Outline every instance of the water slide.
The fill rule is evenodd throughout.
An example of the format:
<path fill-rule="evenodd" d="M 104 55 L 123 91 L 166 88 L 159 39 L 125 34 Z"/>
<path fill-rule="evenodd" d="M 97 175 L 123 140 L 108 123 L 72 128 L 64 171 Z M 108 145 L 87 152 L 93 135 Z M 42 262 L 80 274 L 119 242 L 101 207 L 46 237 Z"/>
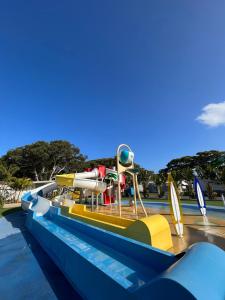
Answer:
<path fill-rule="evenodd" d="M 24 194 L 21 198 L 21 205 L 24 210 L 28 210 L 34 203 L 38 201 L 38 197 L 44 197 L 49 193 L 55 189 L 57 188 L 57 186 L 56 182 L 51 182 L 44 185 L 34 189 L 28 192 L 24 193 Z M 47 200 L 39 203 L 40 206 L 40 203 L 46 207 L 46 205 L 49 209 L 49 203 L 50 203 L 46 198 L 45 200 Z M 39 207 L 36 208 L 39 209 Z M 44 209 L 47 211 L 46 209 L 48 208 Z M 45 202 L 47 203 L 42 203 Z"/>
<path fill-rule="evenodd" d="M 65 174 L 56 176 L 56 182 L 51 182 L 25 193 L 21 200 L 21 205 L 24 210 L 28 210 L 38 199 L 38 197 L 43 197 L 53 190 L 57 188 L 58 185 L 63 186 L 68 186 L 81 188 L 89 190 L 98 193 L 103 193 L 106 189 L 106 183 L 97 180 L 89 179 L 92 178 L 98 178 L 99 172 L 97 168 L 96 168 L 89 172 L 84 172 L 72 174 Z M 39 202 L 38 206 L 39 204 L 45 207 L 44 211 L 47 212 L 48 208 L 49 210 L 50 203 L 47 199 L 46 201 Z M 40 209 L 37 206 L 36 210 Z"/>
<path fill-rule="evenodd" d="M 105 191 L 106 189 L 106 183 L 104 182 L 92 179 L 90 178 L 98 178 L 99 174 L 99 172 L 97 168 L 96 168 L 89 172 L 85 172 L 70 174 L 56 175 L 56 180 L 57 184 L 61 186 L 65 186 L 76 187 L 90 190 L 94 192 L 101 193 Z"/>
<path fill-rule="evenodd" d="M 194 244 L 186 253 L 176 256 L 172 254 L 116 234 L 68 217 L 61 215 L 60 209 L 50 205 L 48 212 L 42 211 L 43 206 L 39 203 L 44 201 L 43 197 L 39 197 L 37 201 L 33 206 L 33 210 L 29 209 L 26 224 L 28 228 L 43 248 L 61 270 L 74 288 L 85 299 L 160 299 L 208 299 L 221 300 L 225 298 L 225 279 L 224 275 L 225 263 L 225 253 L 219 248 L 211 244 L 205 243 Z M 35 209 L 38 204 L 39 208 Z"/>

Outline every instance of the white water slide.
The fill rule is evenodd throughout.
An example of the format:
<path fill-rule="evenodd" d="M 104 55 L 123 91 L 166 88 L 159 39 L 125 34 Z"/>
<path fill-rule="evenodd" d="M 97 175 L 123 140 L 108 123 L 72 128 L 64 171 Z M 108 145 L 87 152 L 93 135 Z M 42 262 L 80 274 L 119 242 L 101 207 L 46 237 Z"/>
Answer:
<path fill-rule="evenodd" d="M 59 184 L 60 185 L 68 185 L 68 181 L 70 182 L 69 185 L 75 187 L 91 190 L 93 192 L 101 193 L 105 191 L 106 189 L 106 183 L 101 181 L 98 181 L 97 179 L 99 175 L 99 172 L 97 168 L 96 168 L 89 172 L 86 172 L 71 174 L 60 175 L 56 176 L 56 180 Z M 89 178 L 96 178 L 96 180 L 92 179 Z M 65 184 L 62 183 L 66 182 L 65 183 Z"/>
<path fill-rule="evenodd" d="M 50 182 L 42 186 L 26 192 L 22 195 L 21 200 L 21 205 L 22 209 L 26 211 L 30 209 L 38 214 L 36 215 L 44 215 L 49 209 L 51 205 L 51 201 L 45 198 L 47 194 L 51 192 L 57 188 L 57 184 L 54 182 Z"/>

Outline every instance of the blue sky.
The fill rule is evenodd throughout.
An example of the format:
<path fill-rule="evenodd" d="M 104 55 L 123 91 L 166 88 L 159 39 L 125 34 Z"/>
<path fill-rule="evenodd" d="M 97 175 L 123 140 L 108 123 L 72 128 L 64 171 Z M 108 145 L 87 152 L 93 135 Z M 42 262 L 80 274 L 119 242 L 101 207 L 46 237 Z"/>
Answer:
<path fill-rule="evenodd" d="M 208 0 L 196 1 L 161 1 L 103 0 L 69 1 L 24 1 L 10 0 L 0 2 L 0 100 L 1 106 L 0 129 L 0 154 L 4 154 L 8 149 L 41 140 L 66 139 L 78 146 L 90 159 L 113 156 L 119 143 L 128 143 L 134 150 L 137 162 L 148 168 L 157 170 L 165 166 L 171 159 L 185 155 L 192 155 L 199 151 L 212 149 L 225 150 L 225 103 L 225 1 L 212 2 Z"/>

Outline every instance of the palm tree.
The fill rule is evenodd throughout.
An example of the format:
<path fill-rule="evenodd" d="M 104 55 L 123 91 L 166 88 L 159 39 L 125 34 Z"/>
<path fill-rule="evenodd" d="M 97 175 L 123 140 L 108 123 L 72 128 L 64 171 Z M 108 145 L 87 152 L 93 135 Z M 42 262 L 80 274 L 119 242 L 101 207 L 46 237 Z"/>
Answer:
<path fill-rule="evenodd" d="M 18 167 L 14 165 L 6 166 L 5 164 L 1 163 L 0 164 L 0 178 L 4 181 L 9 181 L 18 170 Z"/>
<path fill-rule="evenodd" d="M 9 181 L 9 186 L 15 190 L 17 192 L 19 192 L 16 197 L 16 202 L 18 202 L 20 198 L 21 192 L 26 189 L 32 185 L 32 181 L 30 179 L 26 178 L 20 178 L 12 177 L 10 183 Z M 16 196 L 16 193 L 15 194 Z"/>
<path fill-rule="evenodd" d="M 8 184 L 12 178 L 15 173 L 17 172 L 18 168 L 17 166 L 13 165 L 7 166 L 1 162 L 0 163 L 0 178 L 3 182 L 1 185 L 0 194 L 1 202 L 1 206 L 3 206 L 4 202 L 7 197 L 6 192 L 7 192 Z"/>

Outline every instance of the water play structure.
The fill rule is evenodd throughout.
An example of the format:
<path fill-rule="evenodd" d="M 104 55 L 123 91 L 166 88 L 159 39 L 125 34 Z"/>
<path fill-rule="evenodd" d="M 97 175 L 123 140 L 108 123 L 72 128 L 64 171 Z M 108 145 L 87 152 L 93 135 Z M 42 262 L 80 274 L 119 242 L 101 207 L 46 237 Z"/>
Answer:
<path fill-rule="evenodd" d="M 163 250 L 168 250 L 173 247 L 169 223 L 163 216 L 159 215 L 148 217 L 141 198 L 138 187 L 137 174 L 137 170 L 134 169 L 134 154 L 128 145 L 122 144 L 117 148 L 117 171 L 113 169 L 108 169 L 103 166 L 100 166 L 86 172 L 73 174 L 65 174 L 56 176 L 56 183 L 60 186 L 75 187 L 84 188 L 92 191 L 91 212 L 87 210 L 85 205 L 62 206 L 62 213 L 70 217 L 84 222 L 122 235 L 151 245 Z M 138 218 L 137 207 L 137 197 L 144 213 L 146 217 L 139 220 L 134 220 L 126 219 L 121 217 L 122 211 L 121 192 L 121 188 L 124 187 L 125 178 L 124 173 L 128 172 L 131 176 L 134 188 L 134 211 L 136 218 Z M 112 191 L 108 195 L 103 194 L 103 199 L 109 196 L 110 200 L 108 204 L 117 203 L 118 211 L 119 216 L 111 216 L 102 214 L 97 212 L 93 212 L 93 191 L 97 194 L 104 193 L 106 192 L 107 188 L 115 192 L 112 197 Z M 97 196 L 96 203 L 96 207 L 98 210 L 98 195 Z M 107 178 L 108 184 L 102 180 Z"/>
<path fill-rule="evenodd" d="M 117 163 L 117 167 L 118 177 L 124 176 L 123 175 L 123 173 L 127 173 L 131 175 L 132 176 L 134 195 L 134 203 L 136 217 L 138 215 L 137 210 L 137 196 L 145 216 L 147 216 L 147 213 L 144 207 L 140 194 L 138 185 L 137 176 L 138 171 L 134 167 L 134 153 L 129 146 L 125 144 L 122 144 L 118 146 L 116 155 Z M 121 207 L 122 207 L 121 202 L 121 192 L 119 184 L 118 186 L 118 198 L 119 216 L 121 217 L 122 212 Z"/>
<path fill-rule="evenodd" d="M 137 171 L 134 167 L 134 155 L 129 146 L 122 144 L 117 148 L 117 169 L 108 169 L 102 166 L 80 173 L 58 175 L 55 181 L 22 195 L 22 207 L 27 210 L 26 225 L 29 230 L 63 273 L 76 291 L 85 299 L 173 299 L 215 299 L 221 300 L 225 298 L 225 279 L 224 275 L 225 263 L 225 252 L 213 244 L 205 243 L 199 243 L 188 248 L 186 252 L 176 255 L 163 250 L 169 250 L 172 246 L 172 242 L 169 224 L 165 217 L 158 215 L 147 216 L 138 188 L 137 177 Z M 63 187 L 88 189 L 92 194 L 91 211 L 84 205 L 78 204 L 56 207 L 45 197 L 58 186 Z M 144 213 L 144 218 L 131 220 L 122 217 L 122 211 L 121 190 L 124 185 L 125 173 L 131 174 L 134 191 L 134 211 L 137 218 L 137 199 Z M 183 232 L 182 214 L 175 184 L 171 175 L 168 177 L 172 216 L 177 233 L 181 236 Z M 98 197 L 101 193 L 103 197 L 102 204 L 115 204 L 118 209 L 116 216 L 103 214 L 98 212 Z M 94 203 L 93 194 L 97 195 Z M 108 188 L 109 194 L 104 195 Z"/>
<path fill-rule="evenodd" d="M 30 192 L 23 196 L 23 202 L 30 202 L 26 224 L 30 231 L 55 263 L 61 270 L 74 288 L 84 299 L 172 299 L 175 294 L 177 299 L 224 299 L 225 293 L 225 279 L 224 275 L 225 261 L 225 252 L 212 244 L 202 243 L 194 245 L 188 249 L 186 253 L 177 256 L 126 237 L 72 218 L 62 215 L 60 208 L 54 207 L 50 204 L 47 212 L 44 198 L 38 195 L 39 192 Z"/>
<path fill-rule="evenodd" d="M 80 173 L 66 174 L 56 176 L 56 184 L 62 187 L 78 188 L 83 189 L 84 195 L 85 195 L 87 191 L 91 192 L 92 208 L 94 204 L 94 197 L 95 199 L 96 205 L 101 204 L 105 205 L 115 203 L 117 193 L 116 192 L 117 187 L 120 186 L 124 187 L 125 179 L 122 177 L 118 178 L 115 170 L 107 168 L 101 165 L 99 166 Z M 106 179 L 108 180 L 110 177 L 110 184 L 107 184 Z M 113 179 L 113 185 L 112 181 Z"/>
<path fill-rule="evenodd" d="M 140 195 L 137 178 L 138 170 L 134 168 L 134 154 L 130 147 L 125 144 L 121 144 L 117 149 L 116 155 L 117 171 L 114 166 L 110 169 L 103 166 L 99 166 L 93 169 L 88 169 L 87 171 L 80 173 L 57 175 L 56 178 L 56 183 L 60 186 L 77 188 L 81 188 L 92 192 L 92 209 L 93 211 L 94 199 L 94 194 L 96 197 L 96 207 L 99 203 L 99 195 L 102 195 L 102 199 L 101 204 L 109 204 L 116 203 L 118 207 L 119 216 L 121 217 L 122 212 L 121 191 L 123 191 L 126 185 L 125 175 L 123 174 L 128 173 L 132 178 L 133 187 L 134 193 L 133 192 L 134 212 L 137 218 L 138 217 L 137 208 L 137 198 L 146 217 L 147 213 L 145 209 Z"/>
<path fill-rule="evenodd" d="M 179 195 L 177 189 L 176 185 L 171 174 L 172 173 L 168 173 L 168 195 L 170 204 L 170 208 L 172 219 L 177 233 L 181 238 L 183 235 L 183 221 L 182 212 Z"/>

